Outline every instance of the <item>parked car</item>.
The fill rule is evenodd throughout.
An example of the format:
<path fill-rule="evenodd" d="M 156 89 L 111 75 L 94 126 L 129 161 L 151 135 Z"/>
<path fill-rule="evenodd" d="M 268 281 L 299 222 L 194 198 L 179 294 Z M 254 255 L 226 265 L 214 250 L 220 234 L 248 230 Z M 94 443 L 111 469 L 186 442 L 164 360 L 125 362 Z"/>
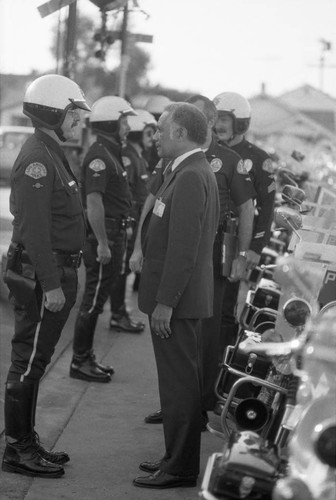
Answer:
<path fill-rule="evenodd" d="M 0 181 L 3 183 L 8 183 L 14 162 L 23 144 L 34 131 L 34 127 L 14 126 L 0 126 Z"/>

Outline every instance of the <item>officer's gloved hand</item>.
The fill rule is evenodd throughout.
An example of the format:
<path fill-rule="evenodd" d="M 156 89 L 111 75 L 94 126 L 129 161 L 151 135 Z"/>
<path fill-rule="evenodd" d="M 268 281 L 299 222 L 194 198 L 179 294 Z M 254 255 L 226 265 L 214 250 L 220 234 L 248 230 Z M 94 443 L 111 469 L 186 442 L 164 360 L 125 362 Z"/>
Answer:
<path fill-rule="evenodd" d="M 45 308 L 48 310 L 52 312 L 56 312 L 61 311 L 65 303 L 65 297 L 62 288 L 57 288 L 49 291 L 45 293 L 46 298 L 45 303 Z"/>
<path fill-rule="evenodd" d="M 247 270 L 252 270 L 259 264 L 261 255 L 257 253 L 252 250 L 248 250 L 247 252 L 246 259 L 246 266 Z"/>

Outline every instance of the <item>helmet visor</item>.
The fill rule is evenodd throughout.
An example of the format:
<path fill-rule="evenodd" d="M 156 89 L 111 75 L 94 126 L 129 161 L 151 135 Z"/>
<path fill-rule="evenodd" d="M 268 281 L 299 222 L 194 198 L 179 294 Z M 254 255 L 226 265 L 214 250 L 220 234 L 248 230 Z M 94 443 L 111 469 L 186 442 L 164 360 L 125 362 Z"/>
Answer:
<path fill-rule="evenodd" d="M 130 106 L 130 108 L 128 108 L 120 112 L 121 116 L 134 116 L 138 114 L 138 113 L 134 111 L 134 108 L 133 110 Z"/>
<path fill-rule="evenodd" d="M 79 108 L 86 111 L 91 111 L 91 109 L 88 105 L 84 100 L 78 100 L 70 98 L 69 99 L 73 107 Z"/>

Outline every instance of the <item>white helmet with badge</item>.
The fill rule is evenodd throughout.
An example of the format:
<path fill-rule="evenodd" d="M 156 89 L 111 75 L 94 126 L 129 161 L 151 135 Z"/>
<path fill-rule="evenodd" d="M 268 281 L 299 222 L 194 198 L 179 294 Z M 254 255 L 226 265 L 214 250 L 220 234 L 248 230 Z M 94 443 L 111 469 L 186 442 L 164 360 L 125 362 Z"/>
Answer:
<path fill-rule="evenodd" d="M 135 115 L 136 114 L 131 105 L 124 99 L 118 96 L 104 96 L 96 101 L 92 107 L 92 112 L 90 115 L 90 123 L 117 121 L 118 121 L 121 116 Z"/>
<path fill-rule="evenodd" d="M 30 84 L 26 90 L 23 102 L 23 113 L 32 119 L 34 125 L 39 125 L 57 131 L 62 125 L 67 111 L 78 108 L 87 111 L 92 111 L 86 102 L 84 94 L 76 82 L 64 76 L 55 74 L 40 76 Z"/>
<path fill-rule="evenodd" d="M 229 114 L 233 119 L 233 129 L 234 135 L 242 135 L 246 133 L 249 127 L 250 122 L 251 118 L 251 108 L 249 103 L 247 99 L 241 95 L 237 93 L 231 92 L 224 92 L 217 95 L 213 100 L 214 103 L 218 112 L 223 112 Z"/>
<path fill-rule="evenodd" d="M 150 125 L 155 127 L 157 126 L 157 122 L 155 118 L 151 113 L 146 110 L 142 109 L 137 109 L 134 111 L 138 114 L 135 116 L 130 116 L 128 120 L 128 123 L 132 132 L 142 132 L 146 126 Z"/>
<path fill-rule="evenodd" d="M 168 105 L 172 103 L 172 101 L 167 97 L 163 95 L 153 95 L 151 96 L 150 96 L 145 106 L 145 109 L 154 115 L 155 119 L 158 120 L 160 116 Z"/>

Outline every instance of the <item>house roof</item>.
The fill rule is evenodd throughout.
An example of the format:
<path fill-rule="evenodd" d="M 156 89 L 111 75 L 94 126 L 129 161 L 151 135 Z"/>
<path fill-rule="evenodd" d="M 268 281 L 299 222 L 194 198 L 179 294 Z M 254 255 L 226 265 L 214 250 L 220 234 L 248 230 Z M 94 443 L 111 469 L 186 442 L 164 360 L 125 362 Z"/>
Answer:
<path fill-rule="evenodd" d="M 336 136 L 329 129 L 303 113 L 280 98 L 272 97 L 265 94 L 261 94 L 250 99 L 251 109 L 252 107 L 251 132 L 260 135 L 264 135 L 278 133 L 284 133 L 296 135 L 304 138 L 315 137 L 324 137 L 336 142 Z"/>
<path fill-rule="evenodd" d="M 321 111 L 323 110 L 336 113 L 336 99 L 324 92 L 310 85 L 306 84 L 302 86 L 282 94 L 279 97 L 282 101 L 298 109 L 308 111 Z"/>

